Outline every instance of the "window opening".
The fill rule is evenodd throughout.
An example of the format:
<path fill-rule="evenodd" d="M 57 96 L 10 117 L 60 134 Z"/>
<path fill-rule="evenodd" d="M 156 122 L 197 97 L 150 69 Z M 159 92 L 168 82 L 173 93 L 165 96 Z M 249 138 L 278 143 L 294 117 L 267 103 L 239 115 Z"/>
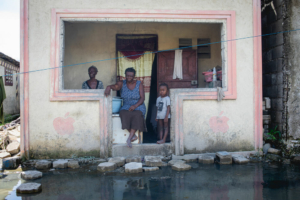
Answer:
<path fill-rule="evenodd" d="M 197 41 L 197 45 L 201 45 L 201 46 L 198 46 L 198 58 L 201 59 L 210 59 L 211 57 L 211 48 L 209 42 L 210 44 L 210 39 L 208 38 L 205 39 L 201 38 L 203 39 L 198 39 Z M 200 44 L 204 44 L 202 45 Z"/>
<path fill-rule="evenodd" d="M 8 86 L 13 86 L 13 70 L 8 68 L 9 67 L 5 67 L 5 85 Z"/>
<path fill-rule="evenodd" d="M 189 49 L 193 48 L 191 47 L 192 45 L 192 39 L 190 38 L 179 38 L 179 48 Z M 184 48 L 187 47 L 189 48 Z"/>

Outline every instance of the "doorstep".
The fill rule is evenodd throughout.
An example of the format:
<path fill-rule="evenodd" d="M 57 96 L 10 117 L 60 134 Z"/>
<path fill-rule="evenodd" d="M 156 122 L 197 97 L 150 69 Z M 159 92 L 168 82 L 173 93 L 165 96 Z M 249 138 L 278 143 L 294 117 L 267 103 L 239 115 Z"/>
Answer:
<path fill-rule="evenodd" d="M 112 147 L 112 157 L 119 157 L 117 156 L 125 157 L 137 155 L 135 156 L 144 156 L 148 155 L 153 156 L 167 156 L 172 155 L 171 144 L 169 143 L 165 143 L 167 144 L 133 144 L 131 149 L 125 144 L 114 144 Z"/>

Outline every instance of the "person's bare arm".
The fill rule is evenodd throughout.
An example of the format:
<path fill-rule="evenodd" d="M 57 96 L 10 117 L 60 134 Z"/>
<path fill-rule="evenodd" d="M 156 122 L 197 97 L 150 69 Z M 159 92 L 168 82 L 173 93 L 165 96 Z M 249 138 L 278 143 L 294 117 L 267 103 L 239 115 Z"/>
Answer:
<path fill-rule="evenodd" d="M 116 84 L 107 86 L 104 93 L 106 97 L 107 96 L 111 94 L 110 93 L 111 89 L 115 91 L 117 91 L 121 90 L 122 86 L 123 86 L 123 82 L 122 81 L 118 81 Z"/>
<path fill-rule="evenodd" d="M 139 87 L 140 98 L 138 102 L 134 105 L 129 108 L 129 111 L 132 111 L 136 109 L 136 108 L 144 103 L 145 98 L 144 85 L 143 87 L 142 82 Z"/>

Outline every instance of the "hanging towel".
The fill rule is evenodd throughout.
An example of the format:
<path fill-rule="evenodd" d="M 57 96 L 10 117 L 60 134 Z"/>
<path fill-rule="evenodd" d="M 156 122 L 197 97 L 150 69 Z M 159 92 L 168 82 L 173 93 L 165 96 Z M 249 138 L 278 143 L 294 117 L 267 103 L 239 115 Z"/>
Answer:
<path fill-rule="evenodd" d="M 217 87 L 217 100 L 220 101 L 225 97 L 224 93 L 221 87 Z"/>
<path fill-rule="evenodd" d="M 178 79 L 183 79 L 182 68 L 182 50 L 175 50 L 174 68 L 173 75 L 173 79 L 180 78 Z"/>

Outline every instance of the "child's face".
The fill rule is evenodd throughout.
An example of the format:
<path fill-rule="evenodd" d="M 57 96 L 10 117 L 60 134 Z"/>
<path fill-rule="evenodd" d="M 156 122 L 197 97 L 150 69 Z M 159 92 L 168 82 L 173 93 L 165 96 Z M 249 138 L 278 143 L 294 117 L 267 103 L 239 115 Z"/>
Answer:
<path fill-rule="evenodd" d="M 160 86 L 159 91 L 160 96 L 164 97 L 167 96 L 167 87 L 165 86 Z"/>

